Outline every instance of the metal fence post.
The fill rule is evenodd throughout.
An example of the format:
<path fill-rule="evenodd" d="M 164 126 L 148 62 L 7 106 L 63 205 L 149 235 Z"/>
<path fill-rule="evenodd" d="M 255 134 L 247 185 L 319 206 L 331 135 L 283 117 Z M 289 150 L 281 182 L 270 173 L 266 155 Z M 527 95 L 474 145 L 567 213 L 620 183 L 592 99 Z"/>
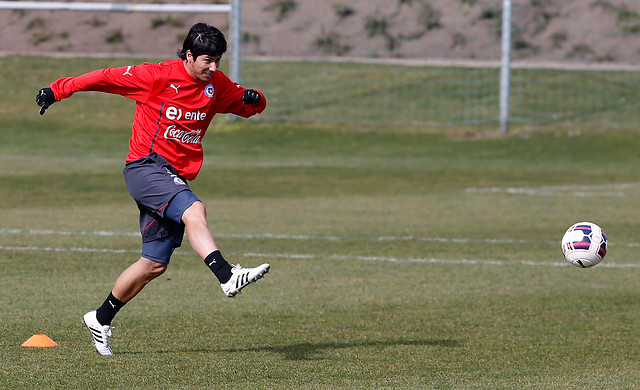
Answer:
<path fill-rule="evenodd" d="M 241 0 L 231 0 L 230 25 L 230 42 L 231 46 L 230 69 L 230 74 L 232 81 L 241 84 L 241 39 L 242 41 L 241 32 Z"/>
<path fill-rule="evenodd" d="M 509 129 L 509 124 L 510 88 L 510 76 L 511 38 L 512 14 L 512 0 L 503 0 L 502 27 L 502 53 L 500 75 L 500 111 L 499 118 L 500 134 L 506 134 Z"/>

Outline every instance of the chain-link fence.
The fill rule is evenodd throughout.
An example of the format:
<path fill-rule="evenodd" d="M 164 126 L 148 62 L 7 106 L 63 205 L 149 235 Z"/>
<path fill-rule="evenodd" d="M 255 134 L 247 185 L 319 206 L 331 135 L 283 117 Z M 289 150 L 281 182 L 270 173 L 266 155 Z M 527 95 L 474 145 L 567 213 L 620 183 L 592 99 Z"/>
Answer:
<path fill-rule="evenodd" d="M 448 125 L 477 124 L 497 125 L 499 114 L 499 69 L 501 54 L 502 0 L 330 0 L 320 1 L 287 0 L 244 0 L 243 5 L 243 82 L 263 86 L 272 101 L 266 117 L 270 119 Z M 637 1 L 575 0 L 514 0 L 512 8 L 512 35 L 511 122 L 529 124 L 567 123 L 578 126 L 635 127 L 640 119 L 637 108 L 640 86 L 640 5 Z"/>
<path fill-rule="evenodd" d="M 241 0 L 242 83 L 263 90 L 269 99 L 269 108 L 260 118 L 268 120 L 435 125 L 484 125 L 497 127 L 499 115 L 501 40 L 503 0 Z M 640 86 L 640 2 L 633 0 L 512 0 L 510 123 L 535 124 L 567 124 L 583 127 L 632 128 L 640 122 L 638 105 Z M 10 54 L 67 54 L 88 55 L 108 53 L 172 58 L 192 23 L 204 20 L 229 32 L 229 16 L 218 14 L 187 14 L 178 12 L 138 15 L 128 13 L 0 10 L 1 53 Z M 184 3 L 229 4 L 229 0 L 192 0 Z"/>

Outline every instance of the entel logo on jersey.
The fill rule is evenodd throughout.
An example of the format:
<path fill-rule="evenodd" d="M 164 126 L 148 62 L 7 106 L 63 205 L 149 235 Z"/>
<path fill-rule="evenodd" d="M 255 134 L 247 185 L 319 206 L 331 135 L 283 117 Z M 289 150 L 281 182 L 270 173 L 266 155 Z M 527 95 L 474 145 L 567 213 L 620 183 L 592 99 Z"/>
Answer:
<path fill-rule="evenodd" d="M 182 109 L 173 106 L 169 106 L 165 111 L 165 115 L 168 119 L 173 120 L 179 120 L 183 119 L 183 113 Z M 204 120 L 207 116 L 207 112 L 192 111 L 188 111 L 184 113 L 184 120 Z"/>

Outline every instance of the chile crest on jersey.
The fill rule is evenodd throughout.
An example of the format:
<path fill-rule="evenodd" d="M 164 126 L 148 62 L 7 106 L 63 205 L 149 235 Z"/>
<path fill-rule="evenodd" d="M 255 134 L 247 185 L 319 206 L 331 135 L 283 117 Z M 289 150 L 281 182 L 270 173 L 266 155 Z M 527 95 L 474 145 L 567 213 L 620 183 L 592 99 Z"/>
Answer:
<path fill-rule="evenodd" d="M 213 98 L 215 90 L 214 91 L 214 87 L 212 84 L 208 84 L 205 88 L 204 91 L 206 96 L 210 98 Z"/>

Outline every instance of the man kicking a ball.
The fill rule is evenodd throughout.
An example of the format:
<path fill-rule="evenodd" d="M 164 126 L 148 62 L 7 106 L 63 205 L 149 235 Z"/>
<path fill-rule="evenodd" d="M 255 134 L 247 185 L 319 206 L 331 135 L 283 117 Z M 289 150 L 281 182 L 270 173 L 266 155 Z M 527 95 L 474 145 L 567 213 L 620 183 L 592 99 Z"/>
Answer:
<path fill-rule="evenodd" d="M 202 139 L 215 113 L 231 113 L 245 118 L 263 112 L 267 101 L 260 91 L 244 88 L 230 80 L 219 68 L 221 58 L 227 49 L 226 38 L 217 28 L 199 22 L 191 28 L 176 59 L 154 64 L 146 64 L 100 69 L 75 77 L 65 77 L 55 81 L 47 88 L 42 88 L 35 97 L 42 116 L 53 103 L 68 98 L 78 91 L 98 91 L 125 96 L 136 101 L 136 108 L 124 173 L 126 184 L 140 211 L 140 228 L 142 235 L 141 258 L 123 271 L 116 281 L 113 289 L 100 307 L 85 314 L 83 320 L 90 331 L 97 351 L 104 356 L 113 354 L 108 342 L 111 335 L 111 322 L 119 310 L 140 292 L 147 283 L 165 272 L 174 249 L 181 245 L 185 229 L 192 247 L 219 280 L 223 293 L 229 297 L 235 297 L 245 287 L 261 278 L 269 271 L 270 264 L 263 264 L 255 268 L 232 267 L 222 256 L 209 229 L 204 205 L 189 188 L 187 181 L 195 179 L 202 165 L 203 159 Z"/>

